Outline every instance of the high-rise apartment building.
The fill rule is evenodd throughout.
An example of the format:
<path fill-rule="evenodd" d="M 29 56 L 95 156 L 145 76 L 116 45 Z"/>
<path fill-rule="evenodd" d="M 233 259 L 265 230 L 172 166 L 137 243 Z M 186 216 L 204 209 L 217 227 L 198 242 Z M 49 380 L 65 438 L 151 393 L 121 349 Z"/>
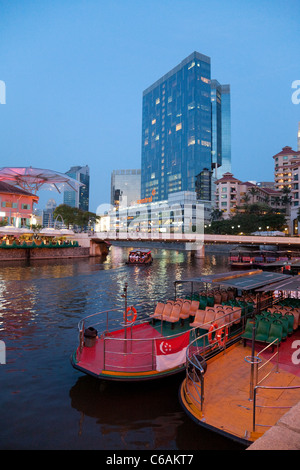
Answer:
<path fill-rule="evenodd" d="M 80 186 L 78 192 L 73 190 L 64 190 L 64 203 L 72 207 L 76 207 L 82 210 L 87 211 L 89 210 L 89 195 L 90 179 L 89 168 L 87 165 L 82 167 L 78 166 L 71 167 L 69 171 L 66 172 L 67 175 L 83 184 Z"/>
<path fill-rule="evenodd" d="M 275 181 L 275 185 L 276 189 L 281 189 L 281 190 L 285 187 L 292 188 L 293 178 L 293 174 L 292 170 L 295 165 L 299 165 L 300 159 L 300 151 L 294 151 L 290 146 L 285 146 L 280 152 L 273 156 L 274 161 L 275 165 L 274 171 Z"/>
<path fill-rule="evenodd" d="M 216 190 L 216 208 L 223 212 L 223 218 L 226 219 L 230 218 L 237 213 L 238 210 L 241 211 L 244 204 L 265 203 L 274 208 L 280 207 L 280 200 L 282 196 L 282 192 L 273 188 L 256 185 L 248 181 L 243 182 L 233 176 L 233 174 L 228 172 L 215 182 Z"/>
<path fill-rule="evenodd" d="M 122 170 L 114 170 L 111 175 L 111 205 L 115 206 L 119 206 L 122 201 L 123 206 L 129 206 L 136 203 L 141 197 L 141 169 L 124 169 Z"/>
<path fill-rule="evenodd" d="M 168 194 L 179 191 L 195 191 L 196 179 L 205 169 L 211 171 L 214 166 L 213 161 L 218 167 L 222 166 L 223 139 L 222 130 L 224 127 L 224 143 L 227 137 L 227 149 L 230 163 L 230 140 L 228 145 L 228 135 L 230 139 L 230 121 L 226 122 L 226 117 L 230 119 L 230 90 L 228 85 L 221 85 L 215 80 L 211 84 L 211 75 L 210 58 L 197 52 L 193 52 L 177 66 L 157 81 L 143 92 L 142 141 L 141 194 L 142 199 L 152 197 L 155 201 L 168 199 Z M 223 114 L 222 105 L 223 94 L 225 107 L 229 112 Z"/>

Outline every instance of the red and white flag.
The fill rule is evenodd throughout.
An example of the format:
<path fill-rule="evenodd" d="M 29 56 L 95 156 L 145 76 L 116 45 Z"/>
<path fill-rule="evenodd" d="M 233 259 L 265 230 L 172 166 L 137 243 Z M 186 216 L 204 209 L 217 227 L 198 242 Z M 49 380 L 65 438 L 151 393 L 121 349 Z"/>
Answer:
<path fill-rule="evenodd" d="M 155 339 L 156 347 L 156 368 L 158 371 L 162 371 L 173 368 L 182 364 L 186 363 L 186 350 L 188 346 L 189 342 L 189 331 L 177 337 L 169 339 Z"/>

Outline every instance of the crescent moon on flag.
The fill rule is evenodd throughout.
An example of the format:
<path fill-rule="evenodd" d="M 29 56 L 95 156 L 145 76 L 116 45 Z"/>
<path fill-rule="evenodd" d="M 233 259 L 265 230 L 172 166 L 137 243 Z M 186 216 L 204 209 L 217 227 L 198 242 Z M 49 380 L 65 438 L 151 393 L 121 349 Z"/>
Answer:
<path fill-rule="evenodd" d="M 166 354 L 168 350 L 169 352 L 171 349 L 171 345 L 167 342 L 163 341 L 162 343 L 161 341 L 160 348 L 159 346 L 161 352 L 164 354 Z"/>

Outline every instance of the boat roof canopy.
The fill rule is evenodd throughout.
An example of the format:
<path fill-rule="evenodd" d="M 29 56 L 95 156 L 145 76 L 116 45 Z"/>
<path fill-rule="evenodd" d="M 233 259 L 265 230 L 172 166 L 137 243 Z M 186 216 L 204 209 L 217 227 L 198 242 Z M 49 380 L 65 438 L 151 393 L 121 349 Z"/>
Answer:
<path fill-rule="evenodd" d="M 265 292 L 269 290 L 272 288 L 271 290 L 277 290 L 285 292 L 298 291 L 299 293 L 300 289 L 300 275 L 296 275 L 298 276 L 288 276 L 288 279 L 282 280 L 273 284 L 270 286 L 264 286 L 257 289 L 260 292 Z"/>
<path fill-rule="evenodd" d="M 271 285 L 277 282 L 286 280 L 291 278 L 291 276 L 286 274 L 276 273 L 259 270 L 253 270 L 249 271 L 232 271 L 223 273 L 208 275 L 177 281 L 174 283 L 196 282 L 222 285 L 243 290 L 250 290 L 257 289 L 264 286 Z"/>
<path fill-rule="evenodd" d="M 151 250 L 147 249 L 134 249 L 130 250 L 130 253 L 151 253 Z"/>

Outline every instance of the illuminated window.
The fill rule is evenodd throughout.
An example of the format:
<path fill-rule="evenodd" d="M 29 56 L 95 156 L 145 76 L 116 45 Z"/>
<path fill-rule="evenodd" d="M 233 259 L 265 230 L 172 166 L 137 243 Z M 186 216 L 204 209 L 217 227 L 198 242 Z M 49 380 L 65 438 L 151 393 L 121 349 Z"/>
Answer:
<path fill-rule="evenodd" d="M 159 104 L 160 103 L 160 99 L 158 97 L 156 100 L 156 104 Z"/>
<path fill-rule="evenodd" d="M 182 123 L 180 123 L 176 125 L 176 131 L 180 130 L 181 128 L 182 130 Z"/>
<path fill-rule="evenodd" d="M 153 119 L 152 121 L 152 125 L 156 123 L 156 119 Z"/>
<path fill-rule="evenodd" d="M 208 83 L 209 85 L 210 81 L 210 80 L 206 78 L 201 76 L 201 80 L 205 83 Z"/>

